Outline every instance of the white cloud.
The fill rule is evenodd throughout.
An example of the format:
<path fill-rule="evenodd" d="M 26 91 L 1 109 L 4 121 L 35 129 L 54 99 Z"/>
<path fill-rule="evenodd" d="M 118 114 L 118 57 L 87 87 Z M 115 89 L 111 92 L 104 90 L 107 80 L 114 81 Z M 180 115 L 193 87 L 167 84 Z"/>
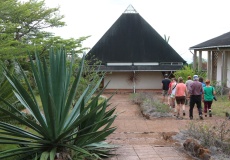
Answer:
<path fill-rule="evenodd" d="M 54 7 L 60 5 L 61 14 L 66 15 L 64 20 L 67 24 L 67 26 L 59 29 L 53 29 L 56 35 L 60 35 L 64 38 L 69 38 L 71 37 L 78 38 L 82 36 L 86 36 L 90 35 L 92 36 L 83 43 L 84 47 L 92 47 L 103 35 L 121 15 L 130 4 L 132 4 L 139 14 L 163 37 L 165 35 L 170 37 L 169 43 L 189 64 L 192 60 L 192 55 L 189 50 L 190 47 L 225 33 L 229 31 L 230 25 L 229 17 L 230 13 L 229 7 L 230 1 L 228 0 L 150 0 L 73 0 L 46 0 L 47 6 Z M 206 54 L 204 56 L 205 59 Z"/>

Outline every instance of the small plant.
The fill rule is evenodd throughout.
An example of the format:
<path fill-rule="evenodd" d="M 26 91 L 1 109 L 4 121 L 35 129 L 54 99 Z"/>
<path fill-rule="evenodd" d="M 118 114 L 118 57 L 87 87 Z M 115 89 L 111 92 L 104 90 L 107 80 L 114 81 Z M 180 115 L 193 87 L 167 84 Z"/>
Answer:
<path fill-rule="evenodd" d="M 130 98 L 134 104 L 136 104 L 141 105 L 145 100 L 146 99 L 149 97 L 147 94 L 143 93 L 134 93 L 130 95 Z"/>

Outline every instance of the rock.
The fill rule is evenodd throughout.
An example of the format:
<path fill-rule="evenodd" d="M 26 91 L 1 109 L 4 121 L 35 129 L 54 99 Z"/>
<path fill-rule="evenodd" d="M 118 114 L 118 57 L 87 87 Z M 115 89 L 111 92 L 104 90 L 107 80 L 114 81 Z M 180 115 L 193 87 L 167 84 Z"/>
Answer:
<path fill-rule="evenodd" d="M 194 156 L 201 159 L 202 160 L 209 160 L 211 159 L 210 152 L 209 150 L 205 148 L 201 145 L 198 143 L 199 142 L 193 139 L 187 139 L 183 144 L 184 147 L 186 151 L 188 151 Z"/>
<path fill-rule="evenodd" d="M 210 160 L 211 159 L 210 152 L 208 149 L 204 148 L 199 148 L 198 151 L 199 158 L 203 160 Z"/>
<path fill-rule="evenodd" d="M 172 137 L 173 136 L 177 134 L 177 132 L 164 132 L 163 131 L 162 136 L 165 141 L 172 141 L 173 140 Z"/>

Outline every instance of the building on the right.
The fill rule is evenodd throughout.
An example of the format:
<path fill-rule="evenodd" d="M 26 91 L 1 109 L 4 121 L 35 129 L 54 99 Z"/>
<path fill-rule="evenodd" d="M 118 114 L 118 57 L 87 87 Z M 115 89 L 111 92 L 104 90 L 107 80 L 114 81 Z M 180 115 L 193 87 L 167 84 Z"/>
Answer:
<path fill-rule="evenodd" d="M 198 69 L 198 71 L 201 71 L 202 63 L 202 54 L 207 54 L 207 76 L 206 78 L 211 80 L 217 83 L 217 86 L 220 86 L 221 90 L 220 91 L 222 95 L 225 91 L 226 92 L 225 88 L 230 88 L 230 69 L 229 71 L 230 65 L 230 32 L 228 32 L 224 34 L 206 41 L 196 45 L 189 48 L 190 51 L 193 50 L 193 67 L 194 69 Z"/>

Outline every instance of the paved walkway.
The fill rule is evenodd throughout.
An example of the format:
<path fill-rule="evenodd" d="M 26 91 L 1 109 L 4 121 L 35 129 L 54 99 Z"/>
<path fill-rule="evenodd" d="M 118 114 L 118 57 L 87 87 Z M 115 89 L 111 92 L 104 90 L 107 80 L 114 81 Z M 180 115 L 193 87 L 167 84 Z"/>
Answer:
<path fill-rule="evenodd" d="M 111 107 L 117 106 L 116 112 L 119 114 L 114 123 L 117 129 L 113 134 L 109 136 L 107 140 L 113 144 L 118 144 L 119 148 L 113 152 L 117 155 L 107 160 L 190 160 L 194 159 L 184 153 L 180 144 L 177 146 L 175 142 L 165 141 L 162 137 L 162 133 L 167 132 L 174 133 L 179 132 L 179 129 L 183 128 L 189 120 L 188 119 L 182 120 L 177 120 L 173 117 L 167 118 L 159 118 L 147 120 L 141 114 L 139 107 L 136 105 L 131 103 L 129 96 L 129 94 L 117 94 L 110 100 L 111 104 L 112 102 Z M 108 97 L 110 95 L 104 95 Z"/>

